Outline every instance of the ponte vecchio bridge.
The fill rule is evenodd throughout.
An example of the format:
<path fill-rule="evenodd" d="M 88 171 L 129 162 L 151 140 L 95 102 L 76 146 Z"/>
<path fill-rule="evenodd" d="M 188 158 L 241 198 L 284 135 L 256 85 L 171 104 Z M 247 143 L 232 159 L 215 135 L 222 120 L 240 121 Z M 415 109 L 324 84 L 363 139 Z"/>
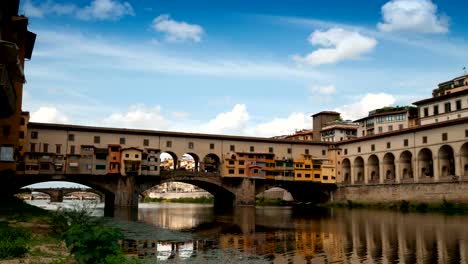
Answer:
<path fill-rule="evenodd" d="M 334 152 L 329 143 L 297 141 L 262 138 L 156 131 L 92 127 L 68 125 L 29 123 L 23 159 L 19 164 L 15 175 L 9 175 L 9 186 L 2 186 L 7 193 L 30 184 L 58 180 L 79 183 L 90 187 L 104 194 L 107 209 L 117 206 L 137 206 L 139 195 L 154 186 L 162 183 L 175 181 L 193 184 L 213 194 L 215 198 L 215 206 L 254 205 L 256 195 L 272 187 L 282 187 L 290 192 L 296 201 L 305 202 L 318 202 L 327 200 L 330 193 L 335 187 L 336 178 L 334 160 Z M 182 166 L 182 157 L 192 156 L 195 166 L 189 169 Z M 161 153 L 165 153 L 173 158 L 170 167 L 164 167 L 161 162 Z"/>

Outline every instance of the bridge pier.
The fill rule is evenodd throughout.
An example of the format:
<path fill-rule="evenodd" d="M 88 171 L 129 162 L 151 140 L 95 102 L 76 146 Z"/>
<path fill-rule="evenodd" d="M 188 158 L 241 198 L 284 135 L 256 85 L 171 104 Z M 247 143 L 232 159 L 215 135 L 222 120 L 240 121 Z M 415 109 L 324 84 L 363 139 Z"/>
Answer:
<path fill-rule="evenodd" d="M 242 178 L 240 183 L 235 189 L 235 193 L 234 206 L 240 206 L 244 205 L 255 206 L 256 188 L 255 189 L 256 179 Z"/>
<path fill-rule="evenodd" d="M 63 190 L 54 190 L 49 192 L 50 198 L 50 202 L 63 202 L 63 197 L 64 195 Z"/>
<path fill-rule="evenodd" d="M 118 178 L 117 183 L 117 187 L 114 194 L 115 195 L 114 204 L 115 207 L 138 207 L 139 194 L 137 189 L 136 182 L 136 175 L 128 175 L 126 176 L 122 176 Z M 107 196 L 106 199 L 107 202 Z"/>

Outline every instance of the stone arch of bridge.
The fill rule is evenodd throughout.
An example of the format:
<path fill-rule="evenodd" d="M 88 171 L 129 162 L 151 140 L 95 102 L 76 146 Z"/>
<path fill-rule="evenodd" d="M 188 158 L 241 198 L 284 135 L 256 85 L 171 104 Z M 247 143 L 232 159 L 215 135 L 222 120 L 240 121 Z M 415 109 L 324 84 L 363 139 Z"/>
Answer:
<path fill-rule="evenodd" d="M 274 181 L 257 181 L 255 187 L 255 196 L 275 187 L 280 188 L 290 193 L 294 201 L 298 203 L 323 203 L 329 201 L 332 191 L 336 189 L 336 184 L 324 184 L 316 182 L 304 182 L 286 181 L 282 182 Z"/>
<path fill-rule="evenodd" d="M 71 189 L 64 190 L 63 194 L 66 195 L 71 195 L 75 193 L 91 193 L 96 195 L 101 199 L 99 200 L 103 201 L 105 196 L 104 193 L 101 192 L 91 188 L 87 188 L 89 189 L 83 189 L 69 190 Z"/>
<path fill-rule="evenodd" d="M 73 183 L 82 184 L 103 194 L 105 201 L 105 215 L 112 215 L 115 203 L 115 199 L 116 195 L 115 191 L 117 188 L 115 182 L 118 182 L 112 178 L 111 180 L 112 176 L 105 175 L 106 180 L 102 177 L 91 177 L 84 175 L 61 175 L 59 179 L 55 175 L 43 174 L 41 175 L 23 175 L 22 177 L 18 177 L 10 181 L 13 183 L 12 188 L 10 191 L 11 194 L 24 187 L 30 185 L 40 183 L 56 181 L 63 181 Z"/>
<path fill-rule="evenodd" d="M 194 176 L 196 177 L 190 176 L 190 177 L 182 175 L 173 175 L 173 176 L 162 179 L 156 182 L 148 182 L 144 184 L 140 184 L 138 192 L 141 197 L 145 197 L 148 196 L 144 193 L 155 186 L 165 183 L 174 182 L 180 182 L 190 184 L 198 187 L 208 192 L 214 196 L 215 202 L 215 206 L 232 206 L 236 203 L 236 199 L 238 194 L 237 184 L 231 184 L 224 182 L 218 177 Z"/>

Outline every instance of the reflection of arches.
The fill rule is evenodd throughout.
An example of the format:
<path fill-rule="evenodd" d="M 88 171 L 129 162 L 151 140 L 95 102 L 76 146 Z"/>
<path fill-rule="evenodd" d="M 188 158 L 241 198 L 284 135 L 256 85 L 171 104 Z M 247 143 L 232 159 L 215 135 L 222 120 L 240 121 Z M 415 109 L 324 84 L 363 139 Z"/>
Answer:
<path fill-rule="evenodd" d="M 399 162 L 401 170 L 401 177 L 402 179 L 406 179 L 413 178 L 412 158 L 412 153 L 409 151 L 405 151 L 401 153 L 399 160 Z"/>
<path fill-rule="evenodd" d="M 468 176 L 468 142 L 467 142 L 463 144 L 460 150 L 460 154 L 461 170 L 461 174 L 465 176 Z"/>
<path fill-rule="evenodd" d="M 362 183 L 363 181 L 364 183 L 364 176 L 363 178 L 364 170 L 364 162 L 363 158 L 359 156 L 354 161 L 355 178 L 356 182 Z"/>
<path fill-rule="evenodd" d="M 269 188 L 262 192 L 261 192 L 255 196 L 258 198 L 277 200 L 292 201 L 294 200 L 291 193 L 287 190 L 283 188 L 279 187 L 271 187 L 273 188 Z"/>
<path fill-rule="evenodd" d="M 443 145 L 439 150 L 438 152 L 439 166 L 439 175 L 442 177 L 451 176 L 455 175 L 455 165 L 454 152 L 451 146 L 447 145 Z"/>
<path fill-rule="evenodd" d="M 206 172 L 210 172 L 219 173 L 220 171 L 220 159 L 216 154 L 210 153 L 211 154 L 207 154 L 203 159 L 203 170 Z"/>
<path fill-rule="evenodd" d="M 343 175 L 343 183 L 350 184 L 351 182 L 351 164 L 349 159 L 345 158 L 342 162 L 342 167 Z"/>
<path fill-rule="evenodd" d="M 422 178 L 427 177 L 433 177 L 433 160 L 432 153 L 428 148 L 424 148 L 419 151 L 418 156 L 418 161 L 419 173 L 421 174 L 418 176 Z"/>
<path fill-rule="evenodd" d="M 368 170 L 370 177 L 370 182 L 378 183 L 380 179 L 379 170 L 379 161 L 378 157 L 374 154 L 370 156 L 368 160 Z"/>
<path fill-rule="evenodd" d="M 384 155 L 383 162 L 383 167 L 385 175 L 385 180 L 390 181 L 396 180 L 395 179 L 395 158 L 393 154 L 391 153 L 387 153 Z"/>
<path fill-rule="evenodd" d="M 194 153 L 186 153 L 182 156 L 182 160 L 180 166 L 181 169 L 184 169 L 192 171 L 199 171 L 199 164 L 200 160 L 198 156 Z"/>
<path fill-rule="evenodd" d="M 160 162 L 160 166 L 161 170 L 174 170 L 178 168 L 178 159 L 177 155 L 173 152 L 169 151 L 165 151 L 160 153 L 159 158 Z M 170 157 L 166 156 L 169 155 Z"/>

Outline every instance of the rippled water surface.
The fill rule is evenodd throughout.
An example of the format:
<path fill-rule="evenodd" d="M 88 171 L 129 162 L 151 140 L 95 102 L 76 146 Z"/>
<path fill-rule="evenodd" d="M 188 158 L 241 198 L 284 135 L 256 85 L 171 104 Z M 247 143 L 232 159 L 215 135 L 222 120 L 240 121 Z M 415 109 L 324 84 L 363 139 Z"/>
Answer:
<path fill-rule="evenodd" d="M 216 212 L 211 206 L 191 204 L 140 204 L 139 212 L 116 212 L 116 217 L 113 221 L 124 229 L 128 237 L 123 246 L 127 254 L 171 263 L 342 263 L 468 263 L 468 216 L 460 216 L 436 214 L 407 214 L 388 211 L 377 211 L 315 208 L 265 207 L 241 207 L 232 211 Z M 137 222 L 128 221 L 132 219 Z"/>

